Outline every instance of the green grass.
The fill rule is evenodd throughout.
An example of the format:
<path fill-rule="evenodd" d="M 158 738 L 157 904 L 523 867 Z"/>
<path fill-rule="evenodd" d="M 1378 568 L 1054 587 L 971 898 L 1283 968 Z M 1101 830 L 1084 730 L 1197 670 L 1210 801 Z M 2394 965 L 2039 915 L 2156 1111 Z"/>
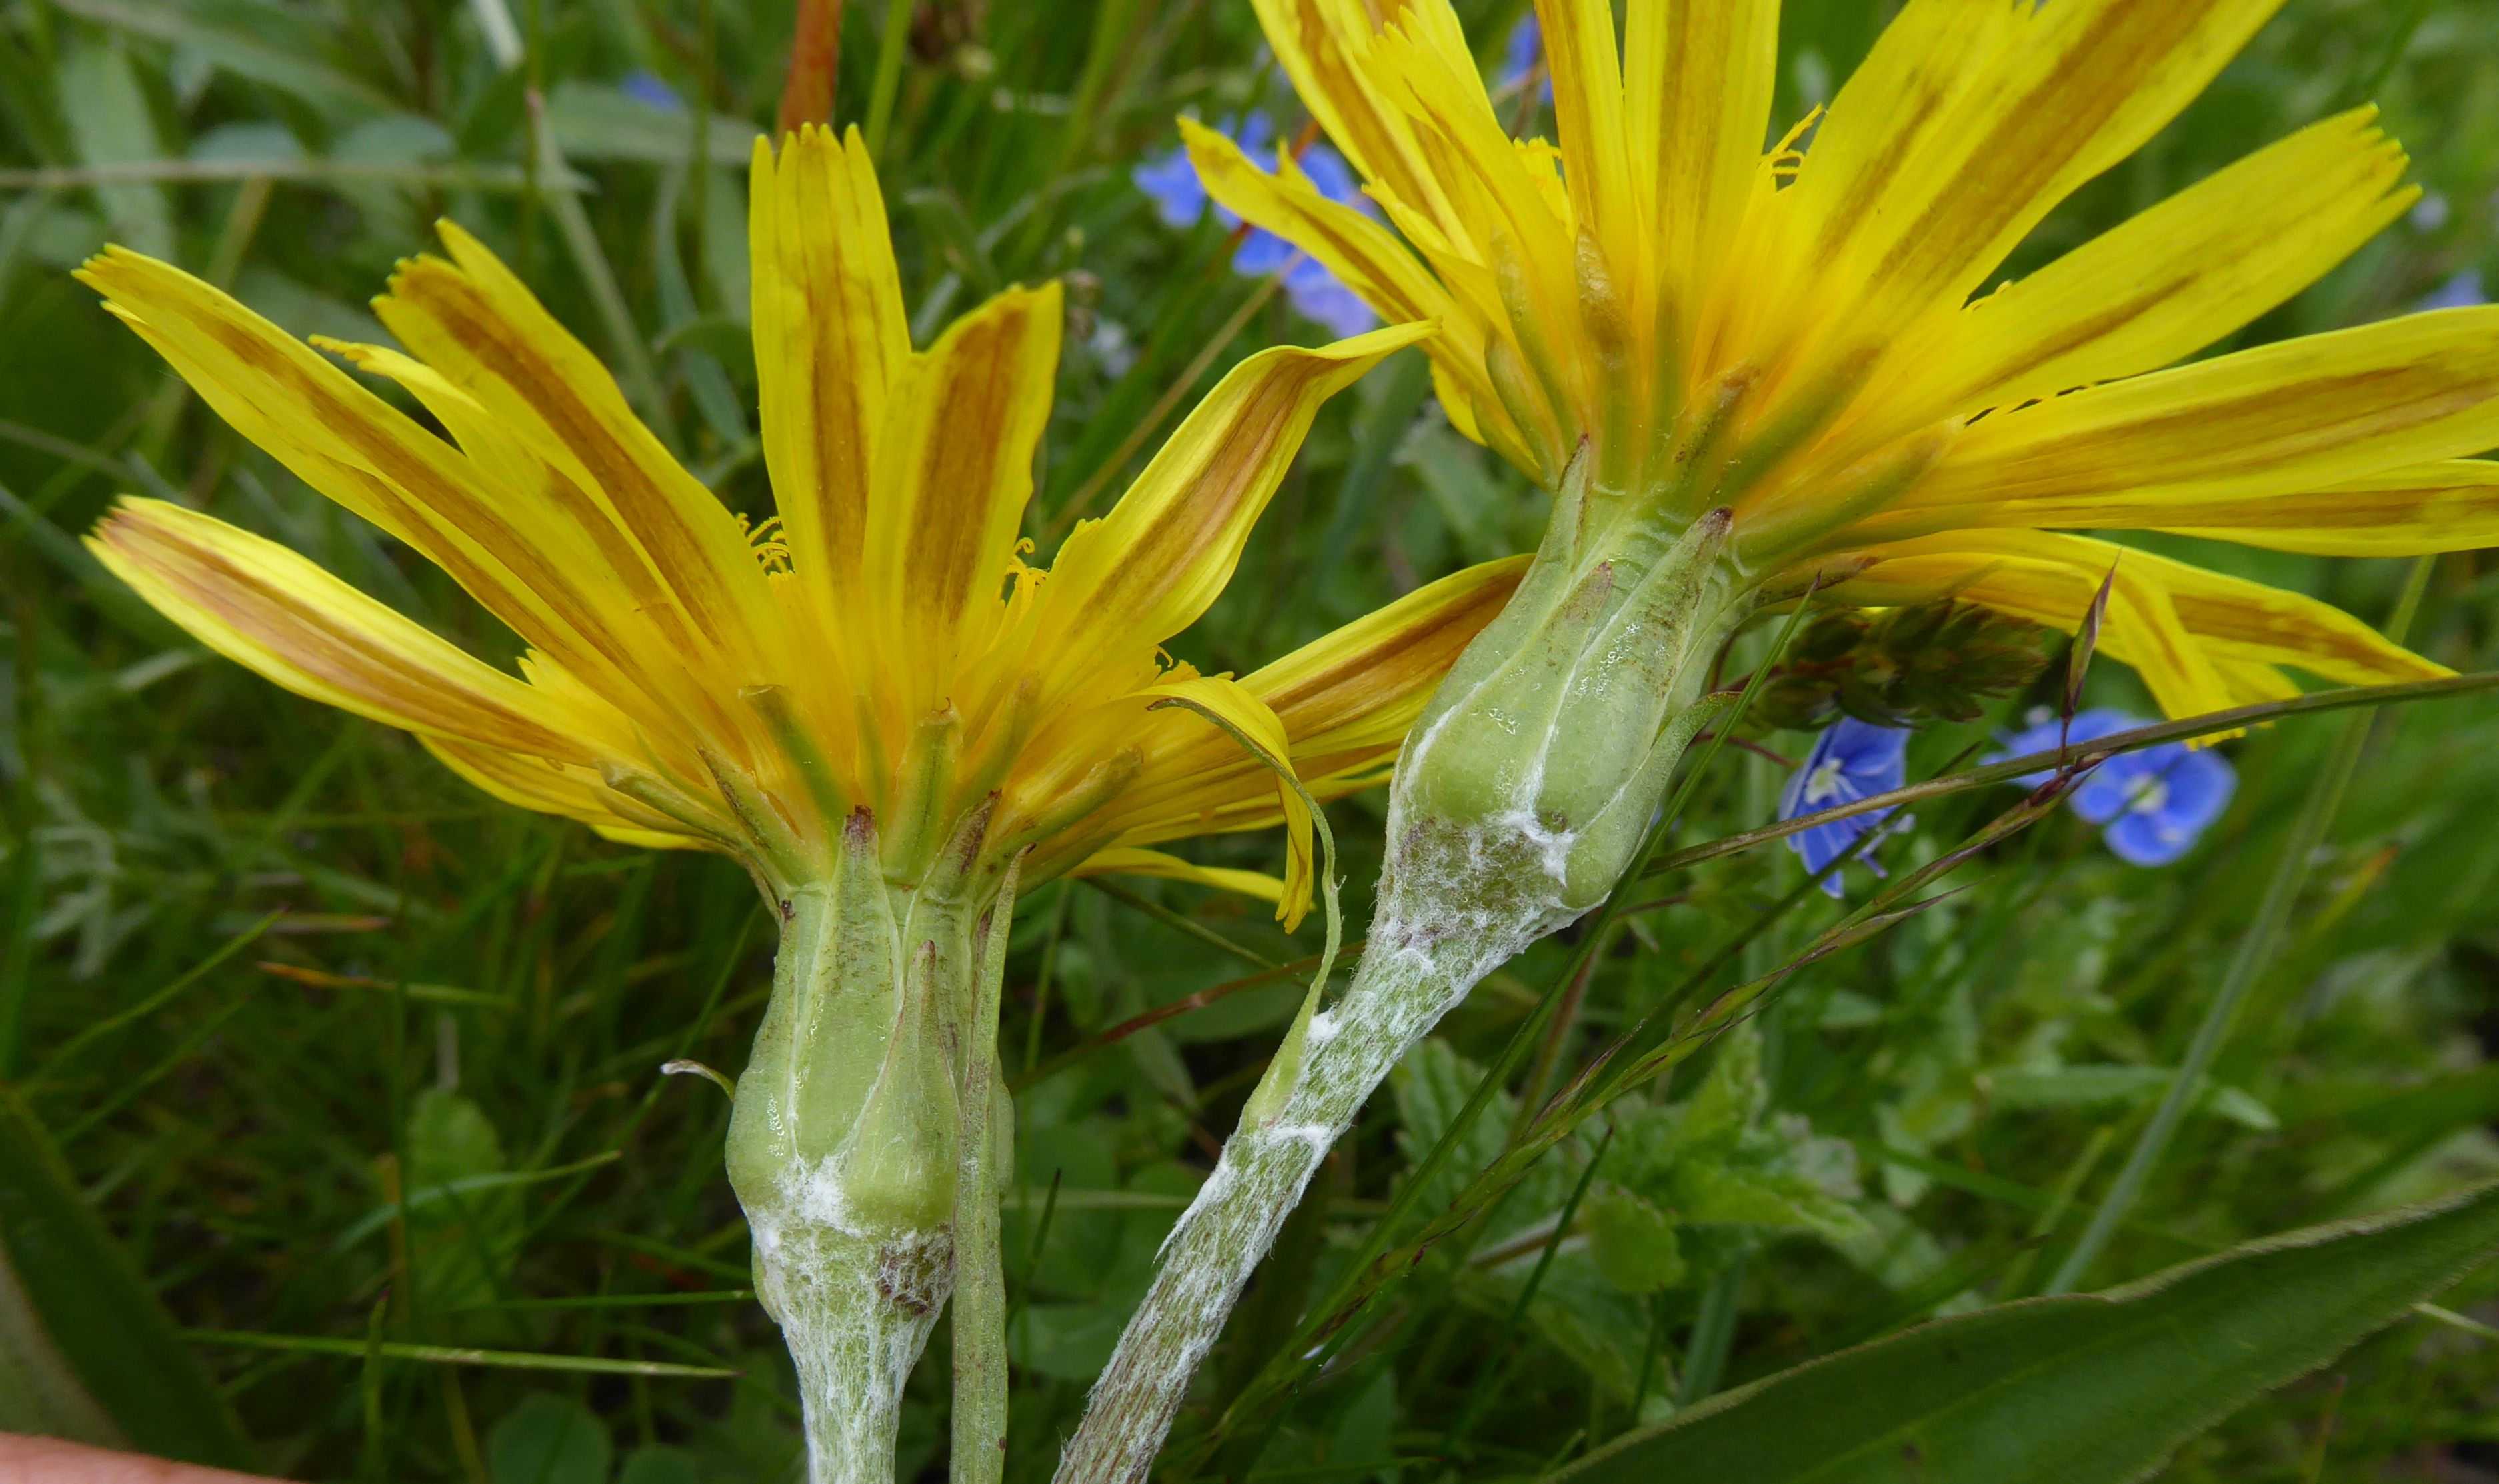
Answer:
<path fill-rule="evenodd" d="M 719 1166 L 727 1098 L 659 1065 L 684 1056 L 734 1074 L 768 985 L 769 925 L 735 866 L 629 852 L 471 793 L 404 737 L 297 699 L 201 651 L 106 578 L 74 540 L 120 492 L 165 494 L 282 539 L 440 631 L 497 657 L 515 646 L 448 584 L 237 440 L 66 273 L 110 237 L 172 255 L 296 330 L 380 339 L 362 303 L 444 214 L 481 232 L 662 414 L 669 437 L 734 508 L 768 514 L 742 329 L 744 149 L 777 101 L 791 5 L 531 0 L 508 13 L 525 60 L 501 68 L 481 21 L 501 1 L 11 0 L 0 20 L 0 1069 L 240 1417 L 262 1468 L 311 1479 L 785 1478 L 797 1464 L 794 1381 L 746 1286 L 746 1235 Z M 2339 722 L 2308 719 L 2230 744 L 2244 783 L 2229 816 L 2185 866 L 2135 871 L 2063 813 L 1956 873 L 1963 894 L 1888 937 L 1800 973 L 1762 1022 L 1761 1112 L 1717 1143 L 1671 1144 L 1660 1105 L 1624 1105 L 1572 1241 L 1543 1242 L 1606 1133 L 1590 1125 L 1384 1302 L 1271 1435 L 1255 1468 L 1276 1479 L 1521 1475 L 1613 1434 L 1717 1366 L 1726 1385 L 1970 1304 L 2038 1291 L 2112 1178 L 2253 918 Z M 1201 359 L 1192 395 L 1250 349 L 1324 334 L 1231 272 L 1222 228 L 1166 231 L 1126 178 L 1182 112 L 1298 113 L 1236 0 L 928 1 L 914 37 L 883 45 L 884 4 L 847 7 L 837 115 L 863 120 L 895 59 L 883 171 L 920 336 L 1002 284 L 1066 274 L 1075 314 L 1030 531 L 1046 556 L 1081 500 L 1101 510 L 1168 425 L 1136 430 Z M 2191 1113 L 2097 1272 L 2110 1281 L 2242 1240 L 2498 1174 L 2499 704 L 2476 699 L 2385 714 L 2289 921 L 2212 1075 L 2233 1097 Z M 1113 892 L 1055 885 L 1027 897 L 1009 969 L 1003 1057 L 1010 1077 L 1085 1049 L 1022 1091 L 1007 1242 L 1016 1364 L 1011 1478 L 1044 1479 L 1170 1222 L 1209 1162 L 1298 997 L 1289 982 L 1255 984 L 1112 1042 L 1107 1028 L 1254 970 Z M 2296 125 L 2373 97 L 2441 200 L 2248 335 L 2250 340 L 2395 313 L 2467 268 L 2498 270 L 2499 33 L 2483 0 L 2297 0 L 2179 125 L 2068 206 L 2023 253 L 2030 264 Z M 1530 543 L 1542 514 L 1518 478 L 1426 413 L 1410 427 L 1391 368 L 1328 407 L 1222 604 L 1172 649 L 1209 670 L 1250 667 L 1423 580 Z M 2414 1320 L 2191 1446 L 2172 1479 L 2433 1478 L 2449 1453 L 2499 1459 L 2499 1351 L 2484 1334 Z M 1574 950 L 1546 943 L 1477 993 L 1349 1139 L 1207 1371 L 1188 1438 L 1282 1342 Z M 1603 954 L 1555 1048 L 1551 1084 L 1799 883 L 1794 857 L 1771 849 L 1660 881 Z M 1600 1217 L 1639 1158 L 1685 1182 L 1671 1283 L 1628 1291 Z M 2459 670 L 2499 662 L 2499 565 L 2471 554 L 2438 563 L 2414 635 Z M 1864 52 L 1879 10 L 1866 0 L 1790 0 L 1779 116 L 1792 119 Z M 2198 558 L 2386 618 L 2406 566 L 2196 547 Z M 1314 953 L 1240 901 L 1146 883 L 1121 888 L 1273 962 Z M 1761 823 L 1781 773 L 1730 751 L 1700 783 L 1684 844 Z M 1887 859 L 1930 858 L 2015 801 L 2006 790 L 1939 802 Z M 1709 987 L 1772 967 L 1838 913 L 1812 894 Z M 1378 856 L 1378 800 L 1336 808 L 1357 926 Z M 943 1335 L 914 1387 L 905 1452 L 942 1462 Z M 1428 1214 L 1498 1150 L 1516 1110 L 1497 1108 L 1419 1207 Z M 1738 1176 L 1785 1184 L 1786 1215 L 1737 1222 L 1707 1191 Z M 534 83 L 576 181 L 522 166 Z M 716 123 L 633 102 L 618 84 L 637 71 L 712 103 Z M 1983 738 L 1977 726 L 1922 735 L 1912 767 L 1931 772 Z M 1190 846 L 1221 863 L 1271 866 L 1272 838 Z M 194 178 L 95 177 L 95 166 L 183 160 Z M 1490 49 L 1521 4 L 1461 4 Z M 2094 698 L 2146 709 L 2129 677 L 2103 665 Z M 1737 1082 L 1724 1056 L 1657 1096 Z"/>

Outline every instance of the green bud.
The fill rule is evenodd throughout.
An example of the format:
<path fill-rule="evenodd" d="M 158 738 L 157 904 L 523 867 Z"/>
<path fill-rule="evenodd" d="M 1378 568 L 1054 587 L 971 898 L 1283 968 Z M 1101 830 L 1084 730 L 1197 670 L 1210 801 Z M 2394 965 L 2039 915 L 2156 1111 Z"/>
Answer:
<path fill-rule="evenodd" d="M 731 1180 L 750 1215 L 768 1210 L 780 1221 L 827 1222 L 860 1235 L 942 1232 L 952 1224 L 961 1108 L 957 1070 L 974 1005 L 972 929 L 982 906 L 971 889 L 989 812 L 986 805 L 965 817 L 928 865 L 930 878 L 915 888 L 891 885 L 875 821 L 862 808 L 847 820 L 831 880 L 793 889 L 779 899 L 784 931 L 772 998 L 738 1087 L 726 1152 Z"/>
<path fill-rule="evenodd" d="M 832 1156 L 848 1138 L 880 1076 L 903 1007 L 900 927 L 882 875 L 875 824 L 861 809 L 847 819 L 832 881 L 795 887 L 777 902 L 783 927 L 772 994 L 737 1092 L 726 1152 L 732 1183 L 746 1202 L 766 1198 L 798 1166 L 814 1166 Z"/>
<path fill-rule="evenodd" d="M 953 1217 L 957 1178 L 958 1112 L 955 1080 L 944 1050 L 945 1032 L 939 1021 L 946 994 L 937 973 L 937 945 L 925 944 L 915 957 L 907 979 L 901 1016 L 889 1042 L 885 1060 L 840 1159 L 839 1178 L 848 1211 L 867 1231 L 923 1232 L 946 1226 Z"/>
<path fill-rule="evenodd" d="M 1725 557 L 1732 521 L 1722 508 L 1676 528 L 1654 510 L 1633 510 L 1608 521 L 1592 520 L 1587 501 L 1591 471 L 1583 455 L 1565 481 L 1543 548 L 1520 592 L 1463 656 L 1414 728 L 1398 774 L 1399 819 L 1487 831 L 1523 850 L 1526 864 L 1561 887 L 1561 906 L 1578 912 L 1602 897 L 1644 831 L 1677 758 L 1706 713 L 1699 708 L 1712 656 L 1751 602 Z"/>

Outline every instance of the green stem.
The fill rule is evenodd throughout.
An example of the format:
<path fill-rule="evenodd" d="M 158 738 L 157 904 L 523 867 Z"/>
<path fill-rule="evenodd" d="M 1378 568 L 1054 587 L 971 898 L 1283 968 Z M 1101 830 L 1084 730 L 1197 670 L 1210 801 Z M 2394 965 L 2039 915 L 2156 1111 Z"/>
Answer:
<path fill-rule="evenodd" d="M 996 1484 L 1003 1476 L 1008 1418 L 1006 1310 L 999 1212 L 1001 1155 L 1012 1122 L 1012 1108 L 999 1073 L 996 1040 L 1006 955 L 1021 860 L 1010 868 L 983 930 L 978 1006 L 965 1057 L 960 1173 L 955 1218 L 956 1283 L 953 1312 L 955 1392 L 952 1430 L 954 1484 Z"/>
<path fill-rule="evenodd" d="M 1161 1249 L 1154 1280 L 1098 1382 L 1056 1473 L 1058 1484 L 1142 1484 L 1192 1377 L 1319 1163 L 1395 1063 L 1493 969 L 1540 938 L 1604 906 L 1589 938 L 1601 944 L 1618 907 L 1623 876 L 1656 843 L 1659 809 L 1686 746 L 1723 704 L 1705 694 L 1710 658 L 1751 608 L 1719 563 L 1731 517 L 1716 511 L 1679 530 L 1664 520 L 1625 520 L 1594 532 L 1577 517 L 1589 491 L 1584 460 L 1564 482 L 1543 548 L 1505 613 L 1474 640 L 1409 734 L 1390 794 L 1387 859 L 1363 956 L 1345 997 L 1322 1013 L 1311 1001 L 1249 1103 L 1215 1170 Z"/>
<path fill-rule="evenodd" d="M 2366 711 L 2346 721 L 2295 823 L 2261 904 L 2163 1097 L 2083 1234 L 2043 1291 L 2051 1297 L 2074 1292 L 2138 1200 L 2156 1165 L 2167 1149 L 2229 1033 L 2241 1008 L 2272 955 L 2358 762 L 2375 718 Z M 2417 560 L 2386 633 L 2401 644 L 2417 610 L 2435 558 L 2427 555 Z"/>
<path fill-rule="evenodd" d="M 1740 1253 L 1720 1273 L 1701 1297 L 1685 1359 L 1685 1365 L 1675 1401 L 1678 1407 L 1688 1407 L 1707 1398 L 1719 1388 L 1732 1348 L 1747 1264 Z"/>
<path fill-rule="evenodd" d="M 1216 1341 L 1241 1289 L 1269 1249 L 1324 1156 L 1396 1061 L 1486 974 L 1548 926 L 1482 921 L 1479 932 L 1451 932 L 1413 919 L 1391 881 L 1360 966 L 1343 1000 L 1309 1022 L 1299 1066 L 1287 1084 L 1259 1089 L 1271 1104 L 1264 1117 L 1245 1120 L 1228 1141 L 1219 1164 L 1163 1247 L 1154 1283 L 1096 1385 L 1083 1423 L 1061 1458 L 1058 1484 L 1135 1484 L 1145 1478 L 1196 1368 Z"/>
<path fill-rule="evenodd" d="M 877 831 L 863 810 L 849 821 L 831 879 L 780 887 L 774 903 L 784 927 L 770 1002 L 736 1091 L 725 1161 L 752 1233 L 756 1295 L 779 1325 L 800 1378 L 811 1484 L 892 1484 L 902 1389 L 948 1300 L 959 1291 L 957 1437 L 971 1479 L 994 1480 L 1004 1425 L 1003 1286 L 998 1271 L 997 1173 L 1007 1102 L 996 1065 L 995 1025 L 1016 868 L 994 885 L 981 854 L 987 809 L 959 821 L 937 863 L 917 883 L 885 880 Z"/>
<path fill-rule="evenodd" d="M 879 1179 L 834 1126 L 863 1121 L 859 1106 L 868 1095 L 857 1065 L 864 1048 L 902 1078 L 877 1077 L 878 1087 L 909 1078 L 908 1058 L 887 1057 L 888 1043 L 908 1041 L 892 1017 L 901 985 L 891 950 L 876 962 L 860 962 L 856 901 L 830 890 L 799 890 L 788 895 L 771 1004 L 738 1090 L 728 1153 L 730 1177 L 753 1232 L 754 1287 L 778 1325 L 798 1373 L 811 1484 L 891 1484 L 903 1386 L 947 1298 L 952 1278 L 951 1222 L 862 1215 L 860 1206 L 927 1208 L 929 1201 L 893 1200 L 892 1178 Z M 887 1036 L 878 1037 L 835 1007 L 882 998 Z"/>
<path fill-rule="evenodd" d="M 912 10 L 912 0 L 889 0 L 881 32 L 865 131 L 865 143 L 871 159 L 882 159 L 884 142 L 897 97 Z"/>

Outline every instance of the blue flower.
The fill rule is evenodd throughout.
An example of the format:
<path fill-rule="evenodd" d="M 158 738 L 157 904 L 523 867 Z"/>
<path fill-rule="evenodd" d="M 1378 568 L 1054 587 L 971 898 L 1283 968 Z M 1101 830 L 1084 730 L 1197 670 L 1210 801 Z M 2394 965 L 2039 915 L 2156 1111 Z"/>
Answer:
<path fill-rule="evenodd" d="M 2099 764 L 2075 789 L 2068 803 L 2080 817 L 2103 827 L 2103 840 L 2118 857 L 2140 867 L 2162 866 L 2183 858 L 2225 810 L 2237 787 L 2234 768 L 2216 753 L 2170 742 L 2114 757 Z M 2103 707 L 2076 715 L 2069 729 L 2052 718 L 2000 739 L 2004 748 L 1998 758 L 2047 751 L 2060 745 L 2061 736 L 2074 742 L 2093 740 L 2150 723 Z M 2053 775 L 2039 772 L 2020 780 L 2033 788 Z"/>
<path fill-rule="evenodd" d="M 1339 339 L 1350 338 L 1378 327 L 1378 314 L 1317 261 L 1305 258 L 1287 273 L 1284 282 L 1285 295 L 1299 313 L 1323 326 Z"/>
<path fill-rule="evenodd" d="M 1905 752 L 1909 731 L 1844 718 L 1822 733 L 1806 760 L 1791 779 L 1780 800 L 1779 819 L 1792 819 L 1896 790 L 1905 785 Z M 1787 838 L 1788 847 L 1801 856 L 1809 874 L 1820 872 L 1896 812 L 1886 808 L 1820 825 Z M 1835 874 L 1822 882 L 1824 891 L 1835 898 L 1844 894 L 1840 880 Z M 1866 863 L 1879 876 L 1885 873 L 1868 858 Z"/>
<path fill-rule="evenodd" d="M 1998 735 L 2000 750 L 1986 760 L 1997 761 L 2054 751 L 2067 745 L 2091 742 L 2148 723 L 2111 708 L 2092 708 L 2076 714 L 2069 723 L 2049 715 L 2043 709 L 2033 714 L 2032 724 L 2020 731 Z M 2022 775 L 2017 781 L 2028 788 L 2036 788 L 2055 777 L 2055 769 Z"/>
<path fill-rule="evenodd" d="M 1153 204 L 1156 216 L 1167 226 L 1177 230 L 1190 227 L 1203 216 L 1209 197 L 1185 149 L 1175 149 L 1165 154 L 1152 157 L 1132 170 L 1132 181 Z"/>
<path fill-rule="evenodd" d="M 1153 202 L 1158 218 L 1174 230 L 1185 230 L 1202 220 L 1211 200 L 1185 147 L 1177 147 L 1150 158 L 1132 170 L 1132 181 Z M 1256 112 L 1220 125 L 1218 130 L 1253 158 L 1265 147 L 1272 136 L 1272 126 L 1264 114 Z M 1217 206 L 1217 217 L 1228 227 L 1238 225 L 1238 217 Z"/>
<path fill-rule="evenodd" d="M 620 90 L 629 97 L 648 107 L 671 113 L 683 111 L 684 104 L 675 91 L 663 80 L 648 71 L 638 70 L 627 75 L 620 83 Z"/>
<path fill-rule="evenodd" d="M 1536 14 L 1531 9 L 1514 26 L 1506 43 L 1503 62 L 1496 78 L 1496 92 L 1513 92 L 1522 85 L 1532 71 L 1539 69 L 1542 59 L 1541 27 Z M 1554 94 L 1549 75 L 1542 80 L 1542 92 L 1543 101 L 1550 103 Z"/>
<path fill-rule="evenodd" d="M 1377 314 L 1320 264 L 1304 256 L 1286 241 L 1262 229 L 1250 232 L 1234 254 L 1233 269 L 1246 276 L 1262 277 L 1283 270 L 1285 297 L 1300 313 L 1346 338 L 1377 326 Z M 1185 148 L 1175 148 L 1134 167 L 1131 179 L 1153 203 L 1157 218 L 1177 231 L 1196 225 L 1211 208 L 1226 228 L 1239 226 L 1240 217 L 1212 201 Z M 1296 163 L 1325 198 L 1377 214 L 1347 164 L 1325 144 L 1314 144 Z M 1272 138 L 1272 127 L 1263 114 L 1252 113 L 1220 130 L 1254 158 Z"/>
<path fill-rule="evenodd" d="M 2478 269 L 2468 269 L 2455 274 L 2439 288 L 2421 300 L 2415 307 L 2419 311 L 2477 306 L 2489 303 L 2485 290 L 2483 276 Z"/>

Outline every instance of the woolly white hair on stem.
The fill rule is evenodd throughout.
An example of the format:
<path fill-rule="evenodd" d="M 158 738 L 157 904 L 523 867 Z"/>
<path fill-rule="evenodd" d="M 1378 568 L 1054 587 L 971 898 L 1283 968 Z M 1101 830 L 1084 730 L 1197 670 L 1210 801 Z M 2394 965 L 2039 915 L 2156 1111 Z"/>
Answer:
<path fill-rule="evenodd" d="M 1584 459 L 1566 484 L 1543 548 L 1511 605 L 1472 644 L 1411 734 L 1391 789 L 1387 856 L 1373 931 L 1349 989 L 1324 1016 L 1305 1012 L 1250 1101 L 1216 1169 L 1162 1248 L 1156 1278 L 1096 1386 L 1087 1415 L 1062 1456 L 1057 1484 L 1136 1484 L 1144 1479 L 1198 1366 L 1324 1156 L 1393 1065 L 1495 967 L 1601 902 L 1644 836 L 1682 751 L 1715 709 L 1703 695 L 1711 656 L 1753 605 L 1722 563 L 1730 527 L 1724 511 L 1712 511 L 1678 532 L 1637 521 L 1588 530 Z"/>

